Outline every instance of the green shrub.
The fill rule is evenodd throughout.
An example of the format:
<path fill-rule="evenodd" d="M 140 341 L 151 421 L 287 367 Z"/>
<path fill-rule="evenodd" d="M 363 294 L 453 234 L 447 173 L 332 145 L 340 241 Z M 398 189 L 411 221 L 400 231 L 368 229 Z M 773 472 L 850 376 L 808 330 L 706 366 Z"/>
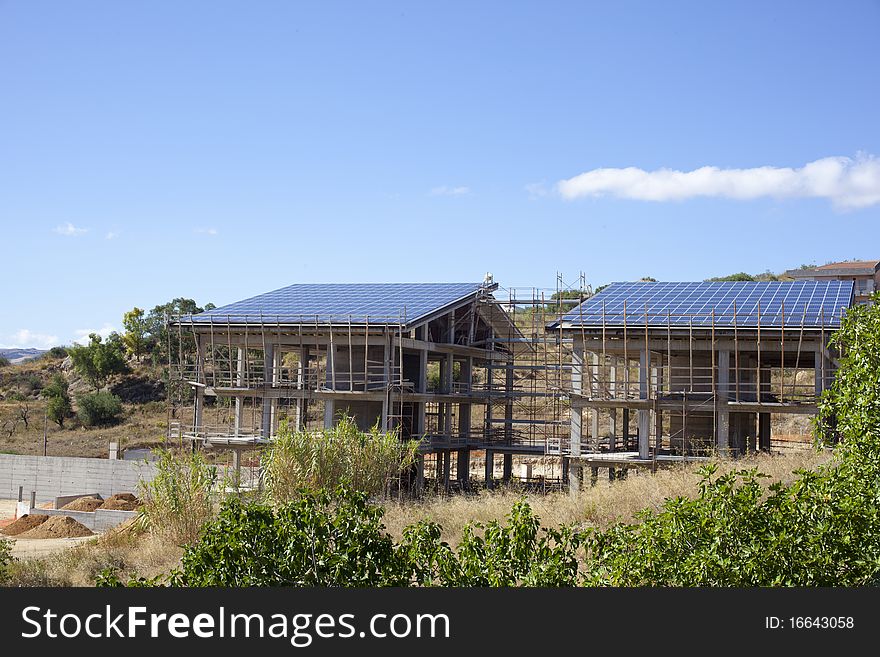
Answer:
<path fill-rule="evenodd" d="M 46 351 L 42 356 L 42 358 L 50 360 L 57 360 L 65 358 L 68 354 L 68 348 L 61 346 L 55 346 Z"/>
<path fill-rule="evenodd" d="M 316 491 L 323 489 L 330 490 L 342 486 L 373 495 L 385 494 L 394 478 L 413 464 L 418 445 L 417 441 L 401 441 L 396 432 L 380 432 L 376 426 L 369 432 L 360 431 L 352 417 L 342 417 L 335 427 L 316 431 L 294 431 L 283 421 L 276 437 L 266 448 L 261 459 L 265 488 L 271 500 L 278 504 L 293 500 L 303 488 Z"/>
<path fill-rule="evenodd" d="M 122 404 L 120 398 L 108 392 L 98 392 L 78 396 L 76 400 L 77 404 L 77 416 L 85 427 L 113 425 L 119 422 L 122 412 Z"/>
<path fill-rule="evenodd" d="M 10 365 L 11 364 L 10 360 L 7 357 L 0 355 L 0 367 L 6 367 Z"/>
<path fill-rule="evenodd" d="M 8 568 L 14 559 L 11 553 L 12 543 L 8 540 L 4 538 L 0 538 L 0 583 L 3 583 L 8 577 Z"/>
<path fill-rule="evenodd" d="M 88 345 L 74 345 L 68 349 L 74 369 L 96 389 L 103 387 L 111 376 L 128 372 L 129 369 L 125 361 L 124 347 L 121 336 L 113 332 L 105 341 L 98 335 L 93 333 L 89 335 L 90 341 Z"/>
<path fill-rule="evenodd" d="M 176 456 L 168 450 L 158 450 L 159 458 L 156 462 L 157 474 L 151 481 L 141 483 L 139 493 L 144 504 L 140 511 L 143 523 L 154 533 L 179 545 L 192 543 L 199 537 L 206 522 L 213 516 L 214 506 L 212 492 L 217 479 L 217 468 L 206 463 L 200 452 Z"/>
<path fill-rule="evenodd" d="M 72 413 L 71 399 L 68 390 L 68 384 L 65 378 L 60 374 L 56 374 L 48 385 L 44 387 L 41 394 L 48 399 L 47 404 L 47 414 L 48 418 L 63 428 L 64 422 Z"/>

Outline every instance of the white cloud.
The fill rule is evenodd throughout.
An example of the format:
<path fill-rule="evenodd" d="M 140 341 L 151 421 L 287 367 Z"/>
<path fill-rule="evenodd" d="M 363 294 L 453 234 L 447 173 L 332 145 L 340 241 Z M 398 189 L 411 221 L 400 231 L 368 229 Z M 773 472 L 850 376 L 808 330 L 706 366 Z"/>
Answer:
<path fill-rule="evenodd" d="M 66 222 L 66 223 L 55 227 L 53 230 L 58 234 L 71 237 L 75 237 L 87 233 L 89 229 L 76 227 L 71 222 Z"/>
<path fill-rule="evenodd" d="M 118 330 L 117 328 L 106 322 L 101 329 L 78 329 L 74 331 L 75 337 L 73 341 L 78 344 L 84 345 L 88 344 L 90 334 L 95 333 L 105 339 L 113 332 Z"/>
<path fill-rule="evenodd" d="M 198 228 L 194 229 L 194 233 L 199 234 L 203 234 L 211 236 L 216 236 L 218 233 L 218 229 L 211 227 L 207 228 Z"/>
<path fill-rule="evenodd" d="M 116 231 L 110 231 L 106 233 L 105 238 L 107 240 L 112 240 L 118 237 L 120 233 Z"/>
<path fill-rule="evenodd" d="M 0 348 L 30 348 L 47 349 L 60 344 L 58 337 L 54 335 L 35 333 L 27 329 L 21 329 L 13 334 L 5 336 L 5 341 L 0 346 Z"/>
<path fill-rule="evenodd" d="M 455 186 L 455 187 L 444 185 L 430 189 L 430 196 L 462 196 L 470 194 L 470 188 L 466 186 Z"/>
<path fill-rule="evenodd" d="M 780 168 L 768 166 L 745 169 L 724 169 L 708 166 L 686 172 L 667 169 L 648 171 L 634 167 L 595 169 L 557 183 L 556 190 L 565 199 L 606 196 L 649 201 L 672 201 L 700 197 L 712 197 L 746 200 L 768 197 L 773 198 L 826 198 L 838 209 L 853 209 L 866 207 L 880 203 L 880 159 L 868 154 L 858 154 L 855 158 L 843 157 L 828 157 L 811 162 L 800 168 Z"/>

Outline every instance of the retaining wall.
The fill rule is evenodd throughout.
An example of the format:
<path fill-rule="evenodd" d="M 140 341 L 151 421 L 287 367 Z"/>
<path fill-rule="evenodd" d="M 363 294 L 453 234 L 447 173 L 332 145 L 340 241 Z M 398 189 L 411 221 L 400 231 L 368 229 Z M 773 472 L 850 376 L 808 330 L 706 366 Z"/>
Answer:
<path fill-rule="evenodd" d="M 97 509 L 93 512 L 89 512 L 55 509 L 47 509 L 31 508 L 28 513 L 34 514 L 67 516 L 79 522 L 94 532 L 102 532 L 117 526 L 123 522 L 135 516 L 138 512 L 134 511 L 113 510 Z"/>
<path fill-rule="evenodd" d="M 0 454 L 0 499 L 18 499 L 19 486 L 23 487 L 23 498 L 29 502 L 31 491 L 36 491 L 37 503 L 52 501 L 57 497 L 95 492 L 106 498 L 116 493 L 129 492 L 137 494 L 139 480 L 150 481 L 155 475 L 156 467 L 148 462 L 72 457 L 50 457 Z"/>

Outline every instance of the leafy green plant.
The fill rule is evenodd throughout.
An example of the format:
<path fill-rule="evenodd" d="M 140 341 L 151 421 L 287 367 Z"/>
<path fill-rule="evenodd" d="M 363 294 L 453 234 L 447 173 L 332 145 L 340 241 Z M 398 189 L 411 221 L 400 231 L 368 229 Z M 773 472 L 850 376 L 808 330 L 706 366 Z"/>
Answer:
<path fill-rule="evenodd" d="M 178 545 L 189 544 L 197 540 L 206 522 L 213 517 L 214 509 L 213 491 L 217 478 L 217 469 L 205 461 L 201 453 L 196 452 L 185 455 L 174 455 L 170 450 L 158 450 L 159 459 L 155 463 L 158 472 L 150 482 L 141 482 L 139 492 L 143 505 L 140 510 L 140 517 L 144 527 L 156 534 Z"/>
<path fill-rule="evenodd" d="M 88 345 L 75 345 L 69 348 L 68 352 L 75 370 L 91 384 L 95 389 L 101 389 L 112 375 L 127 373 L 129 369 L 125 361 L 123 340 L 118 334 L 112 333 L 105 342 L 99 335 L 92 333 L 89 337 L 90 341 Z"/>
<path fill-rule="evenodd" d="M 102 391 L 78 396 L 76 400 L 77 404 L 77 416 L 85 427 L 113 425 L 119 422 L 123 410 L 120 398 L 110 392 Z"/>
<path fill-rule="evenodd" d="M 0 538 L 0 583 L 2 583 L 8 578 L 8 568 L 14 559 L 11 552 L 12 547 L 12 543 L 8 540 L 4 538 Z"/>
<path fill-rule="evenodd" d="M 394 478 L 414 463 L 418 441 L 401 441 L 396 432 L 382 432 L 375 426 L 368 432 L 360 432 L 353 417 L 342 416 L 335 427 L 314 431 L 293 431 L 287 422 L 283 421 L 274 440 L 266 447 L 261 460 L 266 491 L 272 501 L 282 503 L 295 499 L 303 488 L 315 491 L 323 489 L 331 490 L 341 486 L 375 495 L 385 494 Z"/>
<path fill-rule="evenodd" d="M 60 374 L 56 374 L 48 385 L 44 387 L 41 394 L 48 399 L 47 404 L 47 412 L 48 418 L 63 428 L 64 422 L 72 413 L 71 399 L 68 390 L 69 386 L 65 378 Z"/>

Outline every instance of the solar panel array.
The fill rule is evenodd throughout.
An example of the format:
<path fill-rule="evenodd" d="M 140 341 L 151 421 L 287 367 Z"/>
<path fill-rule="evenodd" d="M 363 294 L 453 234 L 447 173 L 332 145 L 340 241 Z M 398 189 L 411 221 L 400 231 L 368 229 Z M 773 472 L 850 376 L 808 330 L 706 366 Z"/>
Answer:
<path fill-rule="evenodd" d="M 852 305 L 853 281 L 797 281 L 793 282 L 650 282 L 614 283 L 569 312 L 562 318 L 562 322 L 576 327 L 587 326 L 649 326 L 740 328 L 804 328 L 839 327 L 842 311 Z"/>
<path fill-rule="evenodd" d="M 482 285 L 474 283 L 359 283 L 355 284 L 296 284 L 182 319 L 187 323 L 191 320 L 195 323 L 241 323 L 245 322 L 288 323 L 362 323 L 367 320 L 375 324 L 411 323 L 447 305 L 477 292 Z"/>

